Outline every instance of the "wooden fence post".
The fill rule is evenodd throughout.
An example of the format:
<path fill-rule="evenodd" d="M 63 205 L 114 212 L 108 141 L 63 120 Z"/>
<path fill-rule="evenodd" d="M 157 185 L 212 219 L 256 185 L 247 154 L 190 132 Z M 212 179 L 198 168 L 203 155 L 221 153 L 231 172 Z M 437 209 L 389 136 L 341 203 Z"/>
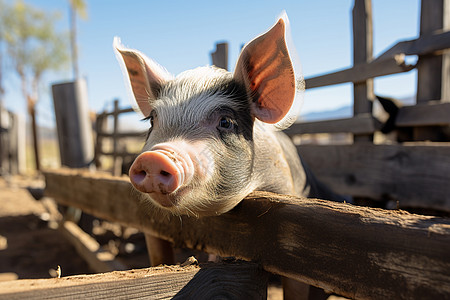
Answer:
<path fill-rule="evenodd" d="M 87 95 L 87 86 L 85 80 L 79 79 L 77 81 L 53 85 L 52 88 L 54 104 L 60 151 L 61 164 L 68 167 L 77 168 L 87 167 L 93 159 L 93 141 L 91 124 L 89 118 Z"/>
<path fill-rule="evenodd" d="M 217 67 L 222 68 L 226 70 L 228 70 L 228 43 L 224 42 L 225 43 L 216 43 L 216 48 L 215 52 L 211 52 L 212 64 L 216 66 Z"/>
<path fill-rule="evenodd" d="M 9 112 L 10 123 L 9 136 L 9 173 L 12 174 L 18 174 L 19 172 L 19 154 L 18 150 L 19 144 L 19 129 L 18 131 L 19 121 L 17 115 L 11 112 Z"/>
<path fill-rule="evenodd" d="M 2 175 L 4 171 L 5 151 L 5 140 L 7 130 L 6 126 L 2 125 L 4 124 L 3 117 L 3 101 L 0 101 L 0 175 Z"/>
<path fill-rule="evenodd" d="M 122 156 L 118 155 L 119 147 L 118 139 L 119 127 L 119 100 L 115 99 L 117 100 L 114 100 L 113 123 L 113 175 L 118 176 L 120 176 L 121 172 L 121 169 L 123 158 Z"/>
<path fill-rule="evenodd" d="M 418 76 L 417 77 L 417 104 L 424 104 L 430 101 L 436 100 L 441 101 L 450 101 L 450 98 L 445 98 L 450 96 L 450 57 L 448 53 L 441 55 L 425 55 L 419 56 L 417 67 Z M 450 10 L 448 0 L 422 0 L 421 5 L 420 32 L 420 37 L 426 36 L 443 29 L 449 29 L 450 25 Z M 441 127 L 437 126 L 419 127 L 414 128 L 414 140 L 427 140 L 438 141 L 442 140 Z"/>
<path fill-rule="evenodd" d="M 354 65 L 366 63 L 372 61 L 373 49 L 372 9 L 371 0 L 355 0 L 352 13 L 353 21 L 353 63 Z M 374 98 L 373 83 L 373 79 L 369 79 L 365 81 L 353 84 L 354 98 L 354 116 L 366 113 L 372 113 L 372 102 Z M 354 141 L 373 141 L 373 134 L 367 135 L 354 135 Z"/>
<path fill-rule="evenodd" d="M 106 111 L 102 113 L 97 115 L 97 116 L 95 124 L 96 139 L 95 146 L 95 155 L 94 157 L 96 169 L 101 167 L 101 162 L 100 157 L 103 151 L 103 146 L 102 148 L 103 142 L 103 137 L 101 133 L 105 132 L 106 124 L 106 120 L 107 116 L 105 115 Z"/>

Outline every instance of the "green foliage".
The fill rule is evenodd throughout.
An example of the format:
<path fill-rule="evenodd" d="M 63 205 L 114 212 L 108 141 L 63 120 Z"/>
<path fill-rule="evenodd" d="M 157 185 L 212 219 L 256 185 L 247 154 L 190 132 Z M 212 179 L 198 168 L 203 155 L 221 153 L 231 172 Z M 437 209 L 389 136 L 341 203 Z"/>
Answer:
<path fill-rule="evenodd" d="M 87 19 L 87 9 L 86 2 L 83 0 L 69 0 L 70 2 L 71 8 L 83 19 Z"/>
<path fill-rule="evenodd" d="M 67 33 L 56 32 L 54 22 L 60 18 L 59 13 L 48 13 L 40 10 L 21 1 L 17 1 L 8 7 L 4 2 L 0 2 L 1 17 L 0 37 L 2 37 L 6 44 L 7 54 L 10 62 L 18 74 L 22 81 L 22 89 L 32 82 L 38 82 L 45 71 L 52 70 L 58 70 L 66 66 L 68 60 L 67 49 Z"/>
<path fill-rule="evenodd" d="M 4 38 L 7 43 L 8 53 L 15 62 L 16 65 L 22 65 L 22 67 L 29 67 L 36 74 L 40 74 L 45 70 L 61 68 L 67 60 L 66 48 L 66 35 L 55 32 L 53 21 L 59 19 L 59 15 L 55 13 L 46 13 L 26 4 L 22 2 L 16 2 L 10 9 L 9 13 L 5 17 L 5 25 Z"/>

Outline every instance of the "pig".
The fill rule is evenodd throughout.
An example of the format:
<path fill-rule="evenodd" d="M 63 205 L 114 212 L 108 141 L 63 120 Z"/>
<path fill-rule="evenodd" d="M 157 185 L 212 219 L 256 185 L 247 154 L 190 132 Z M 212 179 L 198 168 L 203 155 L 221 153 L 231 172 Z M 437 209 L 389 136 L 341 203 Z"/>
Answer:
<path fill-rule="evenodd" d="M 256 190 L 307 197 L 335 200 L 341 200 L 318 181 L 298 155 L 296 148 L 288 136 L 279 130 L 289 127 L 297 118 L 303 97 L 305 86 L 298 60 L 289 33 L 289 21 L 284 13 L 268 31 L 249 42 L 242 50 L 233 73 L 211 66 L 198 68 L 184 72 L 175 77 L 162 67 L 139 51 L 125 48 L 116 37 L 114 47 L 124 70 L 125 77 L 137 104 L 138 109 L 149 123 L 149 129 L 143 151 L 134 161 L 129 171 L 130 181 L 141 196 L 144 203 L 152 203 L 161 209 L 177 215 L 189 215 L 197 217 L 219 215 L 231 210 L 247 195 Z M 294 280 L 284 278 L 285 299 L 312 296 L 325 299 L 326 295 L 320 290 L 316 290 Z M 153 264 L 166 263 L 157 257 Z M 150 236 L 152 242 L 161 243 Z"/>
<path fill-rule="evenodd" d="M 249 42 L 242 50 L 233 73 L 211 66 L 201 67 L 183 72 L 175 77 L 154 61 L 138 51 L 124 47 L 117 37 L 114 41 L 114 47 L 139 110 L 149 123 L 149 129 L 142 153 L 136 158 L 129 171 L 130 180 L 135 189 L 141 194 L 144 202 L 150 202 L 163 209 L 178 215 L 192 215 L 198 217 L 223 214 L 237 205 L 246 195 L 256 190 L 307 197 L 332 198 L 331 193 L 319 183 L 298 156 L 295 146 L 281 130 L 288 127 L 296 120 L 303 96 L 305 85 L 289 33 L 289 21 L 284 13 L 268 31 Z"/>

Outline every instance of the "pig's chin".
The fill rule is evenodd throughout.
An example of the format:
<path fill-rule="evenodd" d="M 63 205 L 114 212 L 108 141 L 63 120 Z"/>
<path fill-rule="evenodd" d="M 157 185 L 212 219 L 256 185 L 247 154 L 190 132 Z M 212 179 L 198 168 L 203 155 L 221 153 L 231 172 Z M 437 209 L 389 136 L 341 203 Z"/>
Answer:
<path fill-rule="evenodd" d="M 175 198 L 173 194 L 150 193 L 146 194 L 150 197 L 150 199 L 158 205 L 163 207 L 164 208 L 170 208 L 176 206 L 178 201 L 176 197 Z"/>

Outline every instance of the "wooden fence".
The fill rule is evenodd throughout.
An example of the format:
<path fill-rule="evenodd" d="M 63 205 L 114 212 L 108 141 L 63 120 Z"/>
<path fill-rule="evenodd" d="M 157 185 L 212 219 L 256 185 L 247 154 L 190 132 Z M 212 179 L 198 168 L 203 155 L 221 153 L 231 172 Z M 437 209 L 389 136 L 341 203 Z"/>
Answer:
<path fill-rule="evenodd" d="M 438 299 L 449 298 L 450 292 L 450 220 L 431 216 L 414 215 L 400 210 L 383 210 L 321 200 L 292 197 L 260 192 L 249 195 L 231 212 L 219 216 L 199 218 L 175 216 L 142 204 L 132 191 L 128 178 L 123 178 L 74 170 L 60 170 L 46 173 L 46 193 L 62 204 L 77 207 L 98 217 L 140 229 L 145 233 L 168 241 L 176 247 L 186 247 L 220 255 L 225 257 L 232 256 L 249 261 L 258 262 L 267 271 L 299 280 L 354 299 Z"/>
<path fill-rule="evenodd" d="M 24 145 L 25 138 L 23 135 L 23 122 L 20 122 L 18 115 L 4 109 L 0 103 L 0 175 L 11 174 L 17 174 L 24 169 L 24 160 L 23 155 L 20 151 L 24 151 L 25 143 Z"/>
<path fill-rule="evenodd" d="M 298 152 L 321 181 L 333 188 L 338 193 L 353 196 L 355 200 L 368 198 L 380 201 L 379 206 L 419 207 L 450 211 L 450 189 L 448 184 L 450 171 L 450 56 L 446 52 L 450 47 L 450 32 L 446 30 L 450 20 L 450 12 L 444 9 L 444 5 L 449 5 L 448 1 L 434 0 L 421 2 L 420 36 L 416 39 L 399 42 L 377 57 L 372 57 L 372 17 L 371 0 L 355 0 L 353 11 L 353 43 L 354 63 L 351 68 L 307 79 L 305 88 L 309 89 L 349 82 L 353 83 L 354 97 L 353 105 L 354 117 L 345 119 L 298 123 L 285 131 L 292 137 L 305 134 L 329 134 L 345 132 L 353 135 L 353 145 L 298 145 Z M 373 134 L 383 128 L 383 124 L 372 115 L 372 105 L 376 98 L 373 89 L 373 78 L 410 71 L 417 68 L 418 75 L 416 105 L 391 108 L 389 126 L 401 136 L 400 143 L 377 145 L 373 144 Z M 408 55 L 418 55 L 417 65 L 407 65 L 404 57 Z"/>
<path fill-rule="evenodd" d="M 125 114 L 133 112 L 135 111 L 131 108 L 119 109 L 119 100 L 114 100 L 114 108 L 112 112 L 107 112 L 105 111 L 97 115 L 96 124 L 95 123 L 96 130 L 95 155 L 94 161 L 98 168 L 102 168 L 101 159 L 102 156 L 106 156 L 112 158 L 112 163 L 111 172 L 115 175 L 120 175 L 123 171 L 123 166 L 127 161 L 131 161 L 134 159 L 138 152 L 134 151 L 129 151 L 122 142 L 123 139 L 127 139 L 134 138 L 141 141 L 142 145 L 146 133 L 133 131 L 131 132 L 124 132 L 119 130 L 119 116 Z M 104 150 L 105 139 L 109 139 L 112 145 L 111 150 Z M 108 118 L 113 120 L 112 130 L 107 128 L 107 124 Z"/>
<path fill-rule="evenodd" d="M 307 199 L 264 193 L 255 193 L 247 197 L 231 212 L 219 216 L 202 218 L 171 216 L 159 210 L 143 207 L 133 193 L 128 179 L 74 170 L 60 170 L 46 173 L 46 193 L 62 204 L 78 207 L 98 217 L 141 229 L 145 233 L 165 240 L 177 247 L 186 247 L 257 262 L 267 271 L 298 280 L 355 299 L 409 299 L 413 298 L 442 299 L 450 297 L 450 220 L 445 218 L 411 214 L 401 210 L 385 210 L 314 199 Z M 306 134 L 347 132 L 353 134 L 353 145 L 298 145 L 298 152 L 318 178 L 338 192 L 358 199 L 367 198 L 383 200 L 392 207 L 421 207 L 450 212 L 450 144 L 446 132 L 450 124 L 449 61 L 445 50 L 450 48 L 450 34 L 444 27 L 450 20 L 449 14 L 444 8 L 450 1 L 436 0 L 422 0 L 421 31 L 418 39 L 398 43 L 376 58 L 372 57 L 372 25 L 371 0 L 356 0 L 353 11 L 354 49 L 354 64 L 352 68 L 305 80 L 307 89 L 352 81 L 354 87 L 354 117 L 346 119 L 295 124 L 286 133 L 291 136 Z M 372 116 L 373 78 L 412 70 L 417 67 L 418 81 L 417 106 L 399 107 L 391 115 L 392 130 L 406 133 L 401 143 L 377 145 L 373 143 L 373 135 L 384 125 Z M 120 148 L 119 140 L 127 136 L 139 137 L 141 133 L 120 133 L 117 122 L 119 114 L 133 111 L 129 109 L 120 110 L 116 101 L 114 112 L 100 114 L 97 123 L 97 139 L 96 156 L 109 155 L 118 158 L 131 155 Z M 418 65 L 410 66 L 405 63 L 404 55 L 419 55 Z M 103 151 L 101 145 L 104 138 L 113 138 L 112 151 Z M 115 119 L 112 133 L 105 132 L 104 121 L 108 117 Z M 264 283 L 261 274 L 252 279 Z"/>

